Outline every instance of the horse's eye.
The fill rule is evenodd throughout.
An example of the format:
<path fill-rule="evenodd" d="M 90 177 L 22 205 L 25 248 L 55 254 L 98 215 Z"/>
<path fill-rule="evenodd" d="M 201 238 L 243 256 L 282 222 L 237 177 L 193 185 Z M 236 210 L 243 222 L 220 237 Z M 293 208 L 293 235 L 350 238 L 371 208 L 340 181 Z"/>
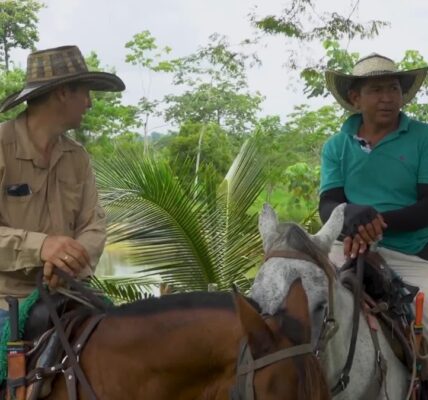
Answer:
<path fill-rule="evenodd" d="M 320 312 L 324 310 L 326 306 L 326 303 L 324 302 L 317 304 L 317 306 L 316 306 L 314 311 L 316 312 Z"/>

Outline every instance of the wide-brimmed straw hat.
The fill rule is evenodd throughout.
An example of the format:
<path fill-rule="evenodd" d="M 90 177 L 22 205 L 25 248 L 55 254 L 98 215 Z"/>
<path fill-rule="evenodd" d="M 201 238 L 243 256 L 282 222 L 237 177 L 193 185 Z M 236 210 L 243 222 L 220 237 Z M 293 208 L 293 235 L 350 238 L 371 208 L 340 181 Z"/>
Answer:
<path fill-rule="evenodd" d="M 20 91 L 8 96 L 0 105 L 0 112 L 4 112 L 27 100 L 35 98 L 50 91 L 60 85 L 73 82 L 81 82 L 88 86 L 89 90 L 104 91 L 121 91 L 125 89 L 123 81 L 117 76 L 110 73 L 93 71 L 89 71 L 82 55 L 77 46 L 64 46 L 55 48 L 33 52 L 28 56 L 26 82 L 24 88 Z"/>
<path fill-rule="evenodd" d="M 359 79 L 367 78 L 391 76 L 399 79 L 402 91 L 403 105 L 409 103 L 414 97 L 421 86 L 427 74 L 428 68 L 422 68 L 404 71 L 399 71 L 393 60 L 373 52 L 368 56 L 361 59 L 355 64 L 351 74 L 345 74 L 340 72 L 329 70 L 325 72 L 326 81 L 326 85 L 328 89 L 340 104 L 346 109 L 352 112 L 359 112 L 349 101 L 348 93 L 352 83 Z"/>

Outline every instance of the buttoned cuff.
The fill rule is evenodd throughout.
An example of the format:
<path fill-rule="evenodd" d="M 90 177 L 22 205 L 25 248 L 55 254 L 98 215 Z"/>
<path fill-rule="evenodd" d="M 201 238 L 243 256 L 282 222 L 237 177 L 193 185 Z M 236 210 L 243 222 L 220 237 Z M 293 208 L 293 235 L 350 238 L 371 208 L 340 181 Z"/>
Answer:
<path fill-rule="evenodd" d="M 43 233 L 35 232 L 26 232 L 25 236 L 20 249 L 19 252 L 17 269 L 22 268 L 28 268 L 42 266 L 42 263 L 40 255 L 42 246 L 44 241 L 48 235 Z"/>

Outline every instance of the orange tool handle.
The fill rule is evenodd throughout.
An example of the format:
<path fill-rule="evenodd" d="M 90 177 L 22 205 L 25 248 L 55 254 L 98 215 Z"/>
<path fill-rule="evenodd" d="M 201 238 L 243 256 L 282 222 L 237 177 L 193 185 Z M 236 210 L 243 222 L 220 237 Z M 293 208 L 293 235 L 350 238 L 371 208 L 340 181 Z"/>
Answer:
<path fill-rule="evenodd" d="M 416 312 L 415 323 L 415 327 L 420 327 L 424 324 L 422 324 L 423 316 L 424 296 L 424 294 L 423 292 L 419 292 L 416 297 Z"/>

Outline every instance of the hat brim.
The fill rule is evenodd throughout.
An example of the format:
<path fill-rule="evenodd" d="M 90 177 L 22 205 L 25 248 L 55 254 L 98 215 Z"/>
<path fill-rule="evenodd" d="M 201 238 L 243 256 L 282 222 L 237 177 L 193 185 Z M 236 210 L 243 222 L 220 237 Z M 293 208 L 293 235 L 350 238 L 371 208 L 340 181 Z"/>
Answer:
<path fill-rule="evenodd" d="M 32 99 L 44 94 L 61 85 L 74 82 L 81 82 L 87 86 L 90 90 L 115 92 L 125 90 L 125 83 L 117 76 L 113 74 L 104 72 L 86 72 L 54 80 L 44 81 L 28 84 L 20 91 L 9 95 L 0 105 L 0 112 L 5 112 L 25 101 Z"/>
<path fill-rule="evenodd" d="M 363 79 L 381 77 L 397 77 L 400 81 L 402 91 L 403 105 L 407 104 L 414 98 L 424 81 L 428 71 L 428 67 L 406 71 L 393 72 L 389 71 L 375 73 L 368 75 L 361 76 L 353 75 L 349 75 L 335 71 L 328 70 L 325 74 L 327 88 L 342 107 L 354 113 L 360 112 L 350 102 L 348 98 L 348 92 L 353 82 L 358 79 Z"/>

